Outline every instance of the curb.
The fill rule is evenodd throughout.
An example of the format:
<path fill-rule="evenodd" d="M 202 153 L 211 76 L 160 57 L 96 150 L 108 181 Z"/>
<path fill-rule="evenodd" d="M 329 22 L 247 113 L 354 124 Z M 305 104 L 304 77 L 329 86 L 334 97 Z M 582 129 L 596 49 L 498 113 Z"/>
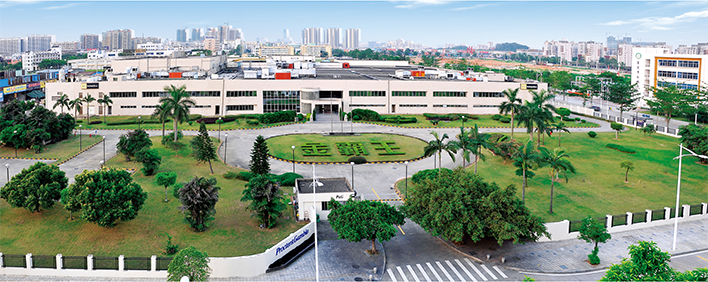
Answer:
<path fill-rule="evenodd" d="M 55 161 L 59 159 L 49 158 L 30 158 L 12 157 L 0 157 L 0 159 L 13 160 L 31 160 L 48 161 Z"/>
<path fill-rule="evenodd" d="M 455 129 L 460 127 L 439 126 L 435 127 L 407 127 L 395 125 L 382 124 L 367 122 L 357 122 L 353 122 L 359 124 L 376 125 L 381 126 L 398 128 L 405 129 Z M 511 129 L 512 127 L 499 127 L 479 126 L 478 129 Z M 584 126 L 574 126 L 572 127 L 568 127 L 566 128 L 579 129 L 585 129 L 600 128 L 601 126 L 594 127 Z M 514 127 L 514 128 L 525 129 L 522 127 Z M 463 127 L 466 128 L 473 128 L 471 127 Z"/>
<path fill-rule="evenodd" d="M 91 145 L 83 149 L 74 155 L 56 164 L 58 166 L 63 164 L 76 157 L 84 152 L 105 141 L 105 137 L 98 142 Z"/>

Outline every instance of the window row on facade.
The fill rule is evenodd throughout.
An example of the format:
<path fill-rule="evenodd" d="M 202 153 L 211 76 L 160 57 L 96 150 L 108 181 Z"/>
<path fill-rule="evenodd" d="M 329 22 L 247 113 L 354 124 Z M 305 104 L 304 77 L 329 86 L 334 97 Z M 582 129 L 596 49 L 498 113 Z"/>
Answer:
<path fill-rule="evenodd" d="M 660 70 L 657 72 L 657 76 L 660 77 L 676 78 L 689 79 L 697 80 L 698 78 L 698 73 L 685 72 L 667 71 Z"/>
<path fill-rule="evenodd" d="M 349 91 L 349 96 L 354 97 L 385 97 L 386 95 L 386 91 L 379 91 L 372 90 L 368 91 Z"/>
<path fill-rule="evenodd" d="M 671 60 L 660 59 L 658 62 L 659 66 L 674 67 L 695 68 L 699 68 L 699 61 L 689 60 Z"/>
<path fill-rule="evenodd" d="M 678 83 L 662 81 L 659 81 L 657 84 L 658 87 L 667 87 L 674 86 L 680 89 L 686 89 L 697 90 L 699 86 L 692 84 Z"/>
<path fill-rule="evenodd" d="M 263 98 L 300 98 L 300 91 L 297 90 L 263 90 Z M 349 91 L 349 96 L 354 97 L 386 97 L 386 91 L 368 90 L 357 91 Z M 467 97 L 467 91 L 433 91 L 433 97 Z M 392 96 L 397 97 L 426 97 L 426 91 L 392 91 Z M 257 97 L 257 90 L 244 90 L 242 91 L 226 91 L 226 97 Z M 191 97 L 221 97 L 221 91 L 189 91 Z M 166 97 L 170 94 L 164 91 L 141 91 L 142 98 Z M 137 97 L 137 92 L 109 92 L 110 98 L 132 98 Z M 499 92 L 473 92 L 473 97 L 504 97 L 503 93 Z M 682 73 L 689 76 L 694 73 Z M 697 74 L 695 74 L 695 79 L 697 79 Z"/>

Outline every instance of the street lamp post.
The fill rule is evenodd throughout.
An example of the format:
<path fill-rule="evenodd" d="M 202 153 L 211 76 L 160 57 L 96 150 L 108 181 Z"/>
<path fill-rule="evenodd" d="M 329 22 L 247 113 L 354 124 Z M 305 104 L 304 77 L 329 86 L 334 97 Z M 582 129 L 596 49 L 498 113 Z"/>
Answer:
<path fill-rule="evenodd" d="M 10 165 L 8 164 L 4 165 L 6 166 L 7 174 L 7 180 L 8 184 L 10 182 L 10 178 L 9 169 Z"/>
<path fill-rule="evenodd" d="M 82 125 L 79 125 L 79 129 L 80 133 L 79 131 L 80 143 L 80 152 L 82 149 L 82 138 L 81 133 Z"/>
<path fill-rule="evenodd" d="M 104 161 L 100 161 L 100 169 L 103 169 L 104 163 Z"/>
<path fill-rule="evenodd" d="M 296 147 L 293 145 L 292 147 L 291 145 L 292 153 L 292 170 L 294 174 L 295 172 L 295 164 L 294 157 L 295 159 L 295 154 L 294 152 Z"/>
<path fill-rule="evenodd" d="M 355 163 L 354 162 L 350 162 L 350 163 L 352 170 L 352 190 L 354 190 L 354 167 Z"/>
<path fill-rule="evenodd" d="M 406 161 L 404 163 L 406 168 L 405 171 L 405 190 L 406 188 L 405 196 L 405 200 L 407 200 L 407 193 L 408 187 L 407 183 L 408 173 L 407 174 L 408 168 L 408 163 L 410 162 Z"/>
<path fill-rule="evenodd" d="M 225 141 L 224 158 L 224 162 L 226 165 L 227 161 L 227 156 L 228 140 L 228 133 L 225 133 Z"/>
<path fill-rule="evenodd" d="M 105 136 L 103 136 L 103 162 L 105 163 L 106 160 L 105 155 Z"/>
<path fill-rule="evenodd" d="M 219 130 L 218 128 L 218 139 L 220 139 L 221 124 L 223 123 L 222 117 L 219 117 L 218 121 L 220 121 L 216 123 L 218 123 Z"/>
<path fill-rule="evenodd" d="M 141 128 L 141 116 L 138 116 L 138 130 L 142 129 Z"/>
<path fill-rule="evenodd" d="M 699 155 L 692 151 L 684 147 L 683 147 L 682 143 L 679 145 L 680 149 L 680 155 L 673 159 L 679 159 L 678 175 L 677 188 L 676 202 L 675 215 L 674 232 L 673 237 L 673 244 L 672 251 L 675 251 L 676 247 L 677 235 L 678 222 L 679 214 L 679 202 L 681 183 L 681 178 L 682 158 L 685 156 L 693 156 L 705 159 L 708 159 L 708 156 L 703 155 Z M 691 154 L 683 154 L 684 149 Z"/>
<path fill-rule="evenodd" d="M 15 150 L 15 158 L 17 158 L 17 144 L 14 144 Z M 13 139 L 17 139 L 16 138 L 17 131 L 15 131 L 17 130 L 13 131 Z M 17 142 L 12 142 L 15 143 Z"/>
<path fill-rule="evenodd" d="M 461 116 L 462 126 L 462 128 L 464 128 L 465 116 Z"/>

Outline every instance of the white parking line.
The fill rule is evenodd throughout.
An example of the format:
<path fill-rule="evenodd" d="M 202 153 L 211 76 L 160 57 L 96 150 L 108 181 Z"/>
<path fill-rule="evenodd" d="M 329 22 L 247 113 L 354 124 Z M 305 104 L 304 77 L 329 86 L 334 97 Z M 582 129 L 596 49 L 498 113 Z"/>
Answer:
<path fill-rule="evenodd" d="M 427 282 L 431 282 L 431 280 L 427 274 L 424 269 L 420 264 L 416 264 L 416 265 L 419 270 L 423 275 L 425 278 Z"/>
<path fill-rule="evenodd" d="M 441 270 L 442 270 L 445 275 L 451 282 L 454 281 L 452 277 L 450 275 L 445 269 L 439 261 L 436 261 L 436 263 Z"/>
<path fill-rule="evenodd" d="M 486 267 L 486 266 L 482 264 L 481 267 L 495 280 L 499 279 Z"/>
<path fill-rule="evenodd" d="M 451 263 L 449 260 L 445 260 L 446 263 L 453 271 L 458 277 L 461 281 L 466 282 L 466 281 L 463 277 Z"/>
<path fill-rule="evenodd" d="M 437 280 L 438 281 L 443 281 L 442 279 L 435 270 L 432 265 L 428 262 L 426 262 L 426 264 L 430 269 L 433 273 Z"/>
<path fill-rule="evenodd" d="M 387 273 L 388 273 L 390 277 L 393 282 L 397 282 L 397 280 L 394 275 L 395 274 L 391 271 L 390 267 L 388 270 L 387 268 Z"/>
<path fill-rule="evenodd" d="M 463 270 L 474 282 L 478 282 L 478 281 L 467 269 L 458 259 L 455 259 L 456 262 Z"/>
<path fill-rule="evenodd" d="M 464 259 L 473 269 L 484 281 L 488 281 L 488 280 L 478 269 L 469 259 L 465 258 Z"/>
<path fill-rule="evenodd" d="M 396 268 L 402 277 L 403 281 L 405 282 L 409 282 L 409 281 L 400 266 L 396 266 Z"/>
<path fill-rule="evenodd" d="M 497 266 L 493 266 L 494 269 L 504 278 L 508 278 Z"/>
<path fill-rule="evenodd" d="M 413 269 L 410 265 L 407 265 L 407 269 L 409 270 L 416 282 L 420 282 L 420 281 L 415 273 Z"/>

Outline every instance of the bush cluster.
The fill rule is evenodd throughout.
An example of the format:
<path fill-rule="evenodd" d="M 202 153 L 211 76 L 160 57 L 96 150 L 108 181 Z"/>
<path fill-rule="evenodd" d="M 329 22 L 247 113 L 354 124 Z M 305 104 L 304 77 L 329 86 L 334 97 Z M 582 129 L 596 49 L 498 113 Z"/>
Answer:
<path fill-rule="evenodd" d="M 357 120 L 357 116 L 361 119 L 367 121 L 380 121 L 380 115 L 376 112 L 372 110 L 364 109 L 355 109 L 351 111 L 354 116 L 354 119 Z"/>
<path fill-rule="evenodd" d="M 210 117 L 208 118 L 201 118 L 197 120 L 197 123 L 214 124 L 215 124 L 218 119 L 220 118 L 216 117 Z M 226 116 L 228 117 L 223 117 L 222 119 L 224 123 L 229 122 L 236 120 L 236 118 Z"/>
<path fill-rule="evenodd" d="M 396 115 L 391 115 L 383 116 L 384 115 L 380 116 L 380 121 L 391 123 L 399 124 L 404 123 L 417 123 L 417 119 L 414 117 L 404 117 Z"/>
<path fill-rule="evenodd" d="M 600 259 L 598 255 L 599 250 L 597 249 L 599 248 L 594 248 L 591 254 L 588 255 L 588 260 L 590 264 L 595 265 L 600 264 Z"/>
<path fill-rule="evenodd" d="M 293 122 L 296 116 L 297 116 L 296 112 L 292 111 L 280 111 L 278 112 L 261 114 L 258 118 L 259 123 L 268 124 L 283 122 Z"/>
<path fill-rule="evenodd" d="M 47 143 L 52 143 L 67 139 L 76 125 L 75 119 L 68 114 L 57 114 L 43 107 L 37 105 L 33 102 L 28 102 L 13 100 L 12 102 L 5 104 L 0 112 L 0 141 L 7 146 L 19 148 L 32 148 L 37 153 L 41 152 Z"/>
<path fill-rule="evenodd" d="M 503 116 L 499 114 L 495 114 L 491 116 L 491 119 L 496 120 L 500 120 Z"/>
<path fill-rule="evenodd" d="M 589 137 L 594 138 L 597 136 L 597 133 L 593 131 L 589 131 L 588 133 Z"/>
<path fill-rule="evenodd" d="M 294 173 L 288 172 L 280 175 L 272 174 L 268 174 L 272 179 L 280 183 L 281 186 L 295 186 L 295 179 L 302 178 L 304 176 Z M 231 179 L 233 178 L 227 178 L 227 176 L 236 178 L 240 180 L 246 181 L 250 181 L 254 177 L 259 176 L 253 172 L 247 171 L 242 171 L 238 173 L 229 172 L 224 174 L 224 178 Z"/>
<path fill-rule="evenodd" d="M 257 120 L 247 120 L 247 124 L 249 125 L 256 126 L 254 125 L 258 125 L 261 123 Z"/>
<path fill-rule="evenodd" d="M 452 121 L 459 120 L 463 115 L 467 119 L 477 120 L 479 117 L 477 116 L 466 114 L 453 113 L 449 114 L 440 114 L 428 113 L 424 113 L 423 116 L 428 120 L 439 120 Z"/>
<path fill-rule="evenodd" d="M 503 117 L 499 119 L 500 122 L 505 123 L 510 123 L 511 119 L 507 117 Z"/>
<path fill-rule="evenodd" d="M 494 143 L 494 144 L 507 140 L 509 137 L 503 134 L 497 133 L 492 133 L 488 135 L 490 136 L 488 140 L 489 143 Z"/>
<path fill-rule="evenodd" d="M 633 149 L 625 147 L 621 145 L 610 143 L 609 143 L 605 146 L 608 148 L 614 149 L 624 153 L 625 153 L 633 154 L 637 152 Z"/>
<path fill-rule="evenodd" d="M 235 179 L 239 176 L 238 175 L 236 172 L 230 171 L 225 173 L 224 172 L 223 177 L 226 179 Z"/>
<path fill-rule="evenodd" d="M 416 184 L 420 184 L 421 183 L 426 179 L 431 179 L 431 180 L 435 178 L 440 174 L 439 169 L 425 169 L 427 170 L 423 170 L 419 171 L 413 175 L 411 179 L 412 183 Z M 452 172 L 452 170 L 446 168 L 442 168 L 443 172 L 453 173 Z"/>

